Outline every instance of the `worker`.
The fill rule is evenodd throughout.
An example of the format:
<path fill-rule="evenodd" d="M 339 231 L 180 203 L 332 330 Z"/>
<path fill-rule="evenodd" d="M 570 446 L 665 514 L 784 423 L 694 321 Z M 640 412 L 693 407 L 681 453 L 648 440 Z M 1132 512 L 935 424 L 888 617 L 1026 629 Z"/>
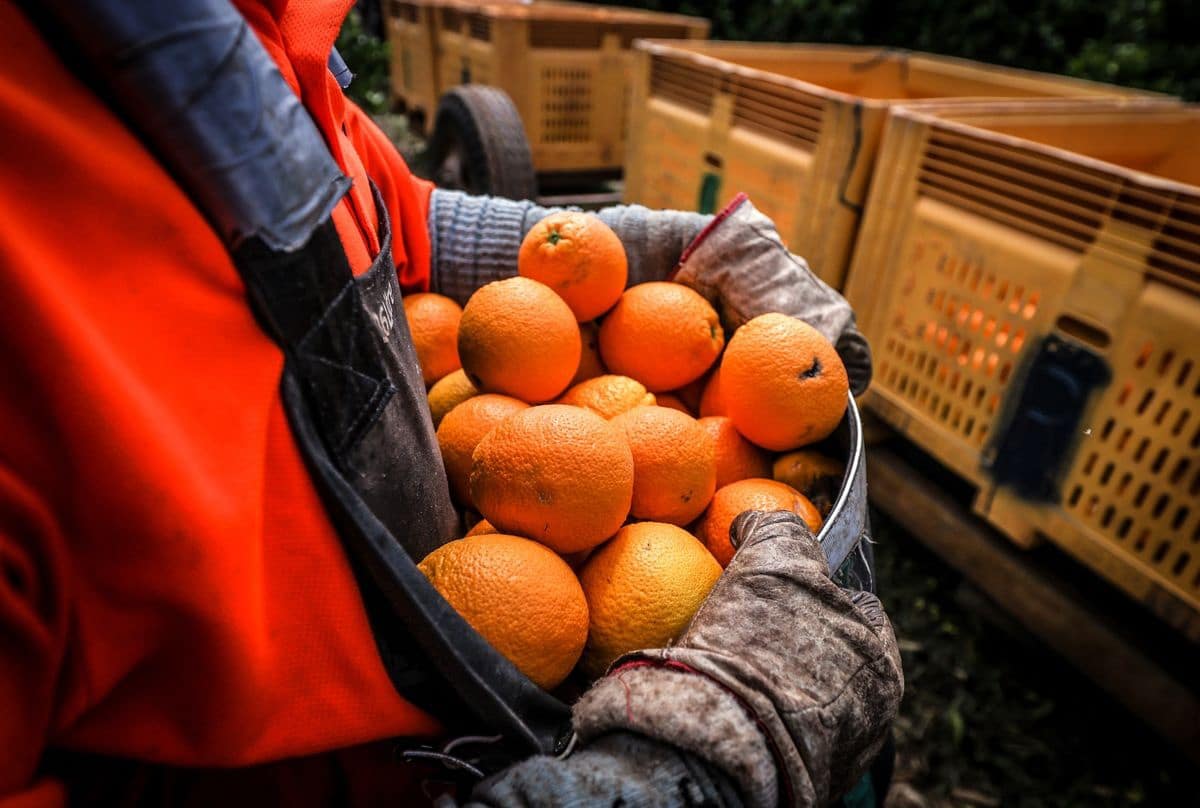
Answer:
<path fill-rule="evenodd" d="M 877 598 L 835 586 L 815 538 L 792 514 L 743 513 L 733 528 L 739 552 L 677 644 L 623 658 L 570 709 L 522 678 L 437 597 L 412 562 L 458 533 L 399 296 L 429 289 L 463 300 L 478 285 L 513 272 L 520 236 L 542 213 L 532 203 L 473 198 L 415 180 L 383 134 L 346 97 L 327 64 L 349 0 L 76 0 L 0 4 L 0 262 L 5 310 L 0 332 L 5 363 L 0 398 L 0 805 L 416 804 L 432 797 L 491 805 L 826 804 L 853 786 L 883 742 L 903 689 L 894 635 Z M 715 219 L 619 206 L 604 213 L 628 248 L 633 282 L 672 275 L 709 297 L 733 325 L 769 309 L 807 318 L 836 342 L 860 390 L 870 378 L 869 354 L 846 304 L 784 249 L 770 222 L 741 197 Z"/>

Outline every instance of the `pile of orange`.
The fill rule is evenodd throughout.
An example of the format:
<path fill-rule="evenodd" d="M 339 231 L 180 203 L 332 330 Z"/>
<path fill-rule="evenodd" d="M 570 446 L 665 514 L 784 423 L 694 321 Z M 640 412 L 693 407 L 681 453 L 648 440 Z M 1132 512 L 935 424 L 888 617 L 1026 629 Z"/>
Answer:
<path fill-rule="evenodd" d="M 461 310 L 450 300 L 425 294 L 405 310 L 429 390 L 430 407 L 454 500 L 482 517 L 467 534 L 432 553 L 419 565 L 439 592 L 516 667 L 546 689 L 558 686 L 573 670 L 596 677 L 623 653 L 666 645 L 682 632 L 735 552 L 728 533 L 735 516 L 748 509 L 795 511 L 816 533 L 840 484 L 841 464 L 808 445 L 829 437 L 844 415 L 848 391 L 846 372 L 832 345 L 806 323 L 777 313 L 753 318 L 728 337 L 713 306 L 692 288 L 662 281 L 626 287 L 627 260 L 617 236 L 592 214 L 570 212 L 550 215 L 531 230 L 520 249 L 516 276 L 479 288 Z"/>

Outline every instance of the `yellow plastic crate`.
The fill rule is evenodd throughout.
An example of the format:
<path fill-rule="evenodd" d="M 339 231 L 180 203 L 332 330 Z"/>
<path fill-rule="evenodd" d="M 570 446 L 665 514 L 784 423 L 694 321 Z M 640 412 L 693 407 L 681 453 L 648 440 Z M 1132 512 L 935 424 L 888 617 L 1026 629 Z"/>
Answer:
<path fill-rule="evenodd" d="M 516 104 L 529 138 L 535 168 L 540 172 L 612 172 L 622 168 L 633 57 L 630 49 L 634 39 L 647 37 L 701 39 L 708 35 L 709 22 L 699 18 L 583 4 L 542 3 L 441 7 L 435 10 L 439 93 L 463 83 L 489 84 L 505 91 Z"/>
<path fill-rule="evenodd" d="M 428 119 L 436 108 L 439 95 L 436 79 L 436 67 L 433 13 L 437 0 L 391 0 L 387 22 L 388 40 L 390 44 L 390 88 L 394 105 L 401 105 L 408 111 Z"/>
<path fill-rule="evenodd" d="M 394 105 L 402 106 L 406 111 L 419 117 L 430 125 L 443 89 L 438 80 L 438 45 L 435 9 L 448 7 L 471 8 L 477 5 L 465 0 L 389 0 L 387 30 L 391 48 L 390 69 L 390 87 Z M 519 3 L 523 0 L 491 0 L 498 5 L 506 2 Z"/>
<path fill-rule="evenodd" d="M 776 222 L 789 248 L 805 257 L 817 274 L 836 288 L 841 288 L 888 108 L 897 101 L 945 97 L 1031 97 L 1130 95 L 1132 91 L 1100 84 L 922 54 L 858 47 L 721 42 L 683 43 L 642 42 L 637 47 L 638 58 L 625 177 L 625 200 L 658 207 L 711 211 L 740 190 Z"/>
<path fill-rule="evenodd" d="M 869 398 L 873 410 L 979 489 L 975 510 L 1021 545 L 1047 537 L 1135 596 L 1192 639 L 1200 639 L 1200 149 L 1200 108 L 1166 104 L 1051 102 L 896 107 L 889 122 L 846 290 L 875 352 L 876 374 Z M 1063 462 L 1055 496 L 1038 504 L 991 479 L 997 459 L 996 435 L 1024 388 L 1022 373 L 1051 340 L 1083 347 L 1106 364 L 1112 379 L 1087 395 L 1081 426 Z"/>

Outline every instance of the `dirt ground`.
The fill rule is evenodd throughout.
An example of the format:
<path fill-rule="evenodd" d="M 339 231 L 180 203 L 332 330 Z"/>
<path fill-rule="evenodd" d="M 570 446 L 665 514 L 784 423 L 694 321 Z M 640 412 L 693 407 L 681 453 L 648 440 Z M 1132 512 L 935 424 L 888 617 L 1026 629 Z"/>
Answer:
<path fill-rule="evenodd" d="M 896 628 L 905 667 L 906 694 L 895 729 L 898 748 L 896 782 L 888 801 L 889 808 L 968 806 L 1178 806 L 1200 804 L 1200 772 L 1095 686 L 1030 639 L 982 619 L 991 604 L 961 583 L 958 575 L 882 514 L 873 513 L 880 594 Z"/>

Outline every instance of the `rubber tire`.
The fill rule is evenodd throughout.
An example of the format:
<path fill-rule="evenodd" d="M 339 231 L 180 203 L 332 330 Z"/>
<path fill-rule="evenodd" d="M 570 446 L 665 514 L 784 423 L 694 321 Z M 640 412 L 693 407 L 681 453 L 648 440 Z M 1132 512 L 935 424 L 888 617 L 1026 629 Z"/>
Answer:
<path fill-rule="evenodd" d="M 461 85 L 444 94 L 439 103 L 429 147 L 429 160 L 435 182 L 441 187 L 519 200 L 536 198 L 537 182 L 528 139 L 517 109 L 509 96 L 500 89 L 482 85 Z"/>

